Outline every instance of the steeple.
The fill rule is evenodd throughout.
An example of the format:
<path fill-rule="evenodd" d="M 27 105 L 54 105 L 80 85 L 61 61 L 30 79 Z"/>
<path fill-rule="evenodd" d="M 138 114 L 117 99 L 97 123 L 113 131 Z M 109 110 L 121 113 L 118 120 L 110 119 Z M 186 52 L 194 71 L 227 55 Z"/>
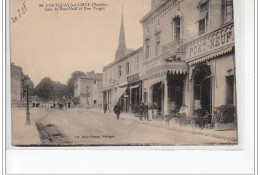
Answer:
<path fill-rule="evenodd" d="M 120 32 L 119 39 L 118 48 L 116 52 L 116 56 L 115 54 L 116 60 L 117 60 L 126 55 L 126 49 L 125 34 L 124 27 L 123 12 L 123 4 L 122 6 L 122 10 L 121 23 Z"/>

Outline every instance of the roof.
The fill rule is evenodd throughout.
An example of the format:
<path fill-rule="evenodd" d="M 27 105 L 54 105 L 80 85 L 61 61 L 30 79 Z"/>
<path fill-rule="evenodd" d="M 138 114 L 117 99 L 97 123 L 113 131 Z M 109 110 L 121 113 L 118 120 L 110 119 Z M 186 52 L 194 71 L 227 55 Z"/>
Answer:
<path fill-rule="evenodd" d="M 144 47 L 141 47 L 131 52 L 125 56 L 121 58 L 120 59 L 115 61 L 108 65 L 103 68 L 103 71 L 106 70 L 114 65 L 116 65 L 116 64 L 125 60 L 134 55 L 144 49 L 142 48 Z"/>

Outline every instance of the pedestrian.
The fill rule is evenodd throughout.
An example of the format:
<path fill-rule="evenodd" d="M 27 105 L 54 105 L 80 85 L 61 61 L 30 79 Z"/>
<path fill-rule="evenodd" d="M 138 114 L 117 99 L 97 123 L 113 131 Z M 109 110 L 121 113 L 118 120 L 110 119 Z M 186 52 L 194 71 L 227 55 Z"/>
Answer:
<path fill-rule="evenodd" d="M 117 102 L 117 103 L 114 107 L 114 113 L 116 114 L 117 120 L 119 120 L 121 109 L 121 105 L 120 107 L 119 102 Z"/>
<path fill-rule="evenodd" d="M 107 108 L 108 106 L 106 101 L 105 100 L 103 107 L 105 115 L 106 114 Z"/>
<path fill-rule="evenodd" d="M 144 105 L 144 120 L 149 120 L 148 112 L 148 108 L 149 108 L 146 102 Z"/>
<path fill-rule="evenodd" d="M 111 109 L 111 104 L 108 104 L 108 112 L 111 113 L 111 111 L 112 107 Z"/>
<path fill-rule="evenodd" d="M 142 103 L 140 103 L 139 108 L 139 114 L 140 112 L 139 120 L 143 121 L 142 120 L 144 111 L 144 104 Z"/>

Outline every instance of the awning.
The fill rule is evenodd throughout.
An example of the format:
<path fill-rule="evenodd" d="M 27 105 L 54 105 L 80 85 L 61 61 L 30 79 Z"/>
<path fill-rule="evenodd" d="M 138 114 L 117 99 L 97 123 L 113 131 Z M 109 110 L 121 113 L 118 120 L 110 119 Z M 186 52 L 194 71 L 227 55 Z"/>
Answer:
<path fill-rule="evenodd" d="M 122 87 L 124 88 L 118 88 L 116 93 L 112 96 L 112 99 L 111 97 L 112 102 L 117 102 L 121 96 L 122 96 L 125 91 L 126 91 L 127 87 Z"/>
<path fill-rule="evenodd" d="M 140 87 L 141 84 L 137 84 L 139 85 L 131 86 L 130 87 L 131 89 Z"/>
<path fill-rule="evenodd" d="M 233 46 L 228 48 L 227 48 L 220 51 L 216 52 L 212 54 L 210 54 L 204 57 L 194 60 L 190 62 L 189 61 L 189 65 L 192 65 L 200 63 L 211 59 L 225 54 L 231 52 L 233 50 Z"/>

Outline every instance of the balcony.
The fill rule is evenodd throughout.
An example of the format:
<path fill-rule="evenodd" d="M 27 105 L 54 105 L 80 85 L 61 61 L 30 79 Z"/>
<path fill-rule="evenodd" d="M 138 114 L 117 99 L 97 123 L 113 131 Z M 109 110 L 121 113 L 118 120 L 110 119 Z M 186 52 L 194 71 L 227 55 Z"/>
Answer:
<path fill-rule="evenodd" d="M 161 55 L 154 58 L 148 60 L 143 63 L 145 70 L 146 76 L 151 75 L 158 72 L 165 72 L 169 71 L 179 73 L 186 73 L 188 69 L 188 68 L 187 64 L 180 59 L 173 59 L 169 61 L 165 59 L 166 58 Z"/>
<path fill-rule="evenodd" d="M 181 40 L 173 41 L 163 46 L 162 47 L 162 56 L 166 56 L 174 54 L 185 54 L 185 48 L 184 43 L 185 45 L 186 40 L 182 39 Z"/>

